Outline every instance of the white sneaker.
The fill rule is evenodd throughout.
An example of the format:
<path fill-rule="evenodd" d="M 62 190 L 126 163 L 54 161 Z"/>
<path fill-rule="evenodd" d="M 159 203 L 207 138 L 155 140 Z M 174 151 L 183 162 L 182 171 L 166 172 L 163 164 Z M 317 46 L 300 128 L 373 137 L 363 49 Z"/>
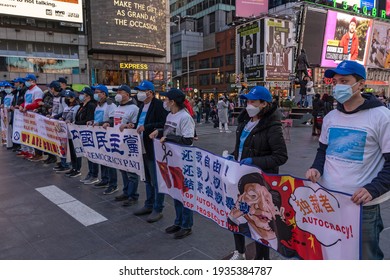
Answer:
<path fill-rule="evenodd" d="M 236 249 L 233 253 L 232 258 L 231 256 L 230 260 L 244 260 L 246 259 L 245 254 L 244 252 L 243 254 L 239 253 Z"/>
<path fill-rule="evenodd" d="M 231 130 L 227 130 L 224 132 L 228 133 L 232 133 L 232 131 Z"/>
<path fill-rule="evenodd" d="M 222 131 L 224 130 L 220 130 L 220 133 L 224 132 Z"/>

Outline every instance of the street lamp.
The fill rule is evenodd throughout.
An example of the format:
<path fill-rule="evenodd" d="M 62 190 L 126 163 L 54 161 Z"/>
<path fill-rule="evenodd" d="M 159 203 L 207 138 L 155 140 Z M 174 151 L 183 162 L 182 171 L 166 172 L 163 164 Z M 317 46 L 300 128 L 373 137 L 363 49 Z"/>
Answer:
<path fill-rule="evenodd" d="M 189 72 L 190 74 L 189 61 L 189 55 L 191 52 L 195 53 L 199 53 L 197 52 L 199 51 L 189 50 L 187 52 L 187 87 L 189 92 L 190 85 L 190 81 L 189 79 L 190 77 Z"/>

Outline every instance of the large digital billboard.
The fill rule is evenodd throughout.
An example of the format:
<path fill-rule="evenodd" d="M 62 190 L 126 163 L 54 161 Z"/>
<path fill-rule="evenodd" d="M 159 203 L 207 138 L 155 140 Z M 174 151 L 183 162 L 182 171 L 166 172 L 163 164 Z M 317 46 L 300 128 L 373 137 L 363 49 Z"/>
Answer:
<path fill-rule="evenodd" d="M 90 27 L 91 47 L 93 50 L 110 51 L 117 51 L 138 54 L 147 54 L 161 56 L 165 56 L 166 53 L 167 23 L 168 8 L 166 0 L 140 0 L 132 1 L 106 0 L 91 0 L 89 8 L 90 18 Z"/>
<path fill-rule="evenodd" d="M 376 21 L 373 26 L 372 36 L 370 42 L 370 52 L 367 61 L 367 65 L 369 66 L 390 69 L 390 24 L 379 22 Z"/>
<path fill-rule="evenodd" d="M 327 21 L 323 45 L 321 64 L 322 67 L 336 67 L 338 63 L 344 60 L 355 60 L 364 65 L 368 50 L 370 28 L 372 28 L 372 20 L 342 13 L 332 11 L 328 11 Z"/>
<path fill-rule="evenodd" d="M 258 16 L 262 13 L 268 13 L 268 0 L 236 0 L 236 16 L 239 17 L 254 17 Z"/>
<path fill-rule="evenodd" d="M 237 47 L 236 51 L 237 55 L 237 69 L 239 69 L 239 75 L 241 81 L 264 81 L 264 49 L 263 28 L 264 24 L 257 20 L 247 24 L 241 26 L 237 28 Z"/>
<path fill-rule="evenodd" d="M 292 72 L 293 49 L 288 47 L 292 43 L 293 39 L 292 28 L 293 30 L 292 22 L 284 20 L 272 19 L 265 19 L 265 25 L 266 63 L 266 72 L 265 76 L 267 81 L 277 81 L 281 80 L 283 81 L 288 80 L 290 72 Z"/>
<path fill-rule="evenodd" d="M 83 22 L 82 5 L 82 0 L 0 0 L 0 14 L 3 14 L 19 16 L 52 20 L 81 23 Z"/>

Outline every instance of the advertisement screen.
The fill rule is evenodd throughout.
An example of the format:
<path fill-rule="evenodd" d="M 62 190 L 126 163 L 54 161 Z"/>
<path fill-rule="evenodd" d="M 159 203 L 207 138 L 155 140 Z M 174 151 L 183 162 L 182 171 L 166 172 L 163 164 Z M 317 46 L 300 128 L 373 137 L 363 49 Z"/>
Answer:
<path fill-rule="evenodd" d="M 390 16 L 390 0 L 386 0 L 386 15 Z"/>
<path fill-rule="evenodd" d="M 372 20 L 342 13 L 332 11 L 328 11 L 326 28 L 323 45 L 321 65 L 323 67 L 336 67 L 338 63 L 344 60 L 355 60 L 363 64 L 365 63 L 366 56 L 368 52 L 368 40 L 372 24 Z"/>
<path fill-rule="evenodd" d="M 268 0 L 236 0 L 236 16 L 239 17 L 244 17 L 259 16 L 259 14 L 264 13 L 268 13 Z"/>
<path fill-rule="evenodd" d="M 357 5 L 358 8 L 364 7 L 365 6 L 370 9 L 375 8 L 376 0 L 347 0 L 349 1 L 341 0 L 336 0 L 336 3 L 341 4 L 343 4 L 343 2 L 347 2 L 348 5 L 351 6 Z M 330 2 L 334 2 L 334 0 L 327 0 Z"/>
<path fill-rule="evenodd" d="M 389 69 L 390 67 L 390 24 L 386 24 L 381 22 L 376 21 L 373 26 L 372 36 L 370 42 L 370 52 L 367 61 L 367 65 L 377 67 Z"/>
<path fill-rule="evenodd" d="M 69 22 L 83 23 L 82 4 L 82 0 L 46 0 L 42 1 L 38 0 L 1 0 L 0 5 L 0 14 L 4 14 L 11 15 L 35 18 L 40 18 L 48 20 L 53 20 Z"/>
<path fill-rule="evenodd" d="M 326 15 L 327 14 L 315 11 L 312 11 L 308 9 L 306 17 L 305 32 L 304 31 L 303 47 L 307 56 L 309 64 L 314 64 L 321 65 L 321 52 L 323 41 L 325 31 L 326 21 Z"/>
<path fill-rule="evenodd" d="M 292 27 L 292 23 L 289 21 L 273 19 L 266 19 L 265 28 L 266 29 L 265 36 L 265 40 L 267 53 L 266 58 L 266 80 L 269 81 L 288 80 L 289 75 L 292 70 L 293 48 L 288 47 L 293 41 Z"/>
<path fill-rule="evenodd" d="M 118 51 L 139 54 L 146 54 L 164 56 L 166 51 L 166 19 L 167 9 L 166 0 L 153 1 L 149 0 L 124 1 L 110 0 L 92 0 L 90 4 L 91 41 L 91 46 L 93 50 L 114 51 Z"/>
<path fill-rule="evenodd" d="M 261 28 L 259 20 L 240 27 L 237 30 L 237 55 L 238 53 L 237 59 L 240 71 L 239 75 L 240 75 L 242 81 L 262 81 L 264 77 L 264 54 L 263 39 L 260 32 Z"/>

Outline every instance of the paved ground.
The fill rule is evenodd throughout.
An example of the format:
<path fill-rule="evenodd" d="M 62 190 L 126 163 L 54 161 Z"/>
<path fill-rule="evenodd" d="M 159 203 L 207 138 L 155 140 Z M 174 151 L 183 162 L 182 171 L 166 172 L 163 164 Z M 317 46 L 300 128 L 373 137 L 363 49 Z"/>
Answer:
<path fill-rule="evenodd" d="M 164 229 L 174 221 L 174 211 L 172 199 L 167 198 L 163 219 L 153 224 L 146 223 L 145 218 L 136 217 L 132 213 L 138 206 L 125 208 L 112 199 L 116 194 L 104 196 L 101 189 L 97 190 L 79 183 L 79 179 L 70 179 L 55 173 L 40 163 L 33 163 L 16 157 L 14 153 L 2 147 L 0 153 L 0 259 L 70 259 L 187 259 L 225 259 L 234 248 L 232 233 L 218 227 L 214 222 L 195 214 L 193 231 L 192 235 L 182 240 L 174 240 L 171 236 L 164 233 Z M 288 141 L 289 160 L 281 169 L 281 173 L 288 173 L 302 178 L 313 160 L 318 140 L 312 137 L 310 127 L 293 127 L 291 131 L 291 141 Z M 235 141 L 234 134 L 221 133 L 209 124 L 202 124 L 196 127 L 199 137 L 196 145 L 219 154 L 225 149 L 232 150 Z M 62 209 L 42 195 L 46 189 L 36 189 L 52 185 L 58 187 L 57 194 L 51 199 L 59 205 L 62 199 L 69 199 L 68 210 L 84 214 L 89 210 L 79 205 L 79 201 L 94 210 L 96 215 L 108 219 L 93 225 L 84 225 L 70 216 Z M 390 203 L 386 202 L 381 209 L 386 230 L 381 234 L 381 243 L 386 259 L 390 259 Z M 139 189 L 142 204 L 145 197 L 144 186 L 141 182 Z M 82 170 L 84 175 L 87 167 L 85 163 Z M 271 258 L 280 259 L 275 253 Z"/>

